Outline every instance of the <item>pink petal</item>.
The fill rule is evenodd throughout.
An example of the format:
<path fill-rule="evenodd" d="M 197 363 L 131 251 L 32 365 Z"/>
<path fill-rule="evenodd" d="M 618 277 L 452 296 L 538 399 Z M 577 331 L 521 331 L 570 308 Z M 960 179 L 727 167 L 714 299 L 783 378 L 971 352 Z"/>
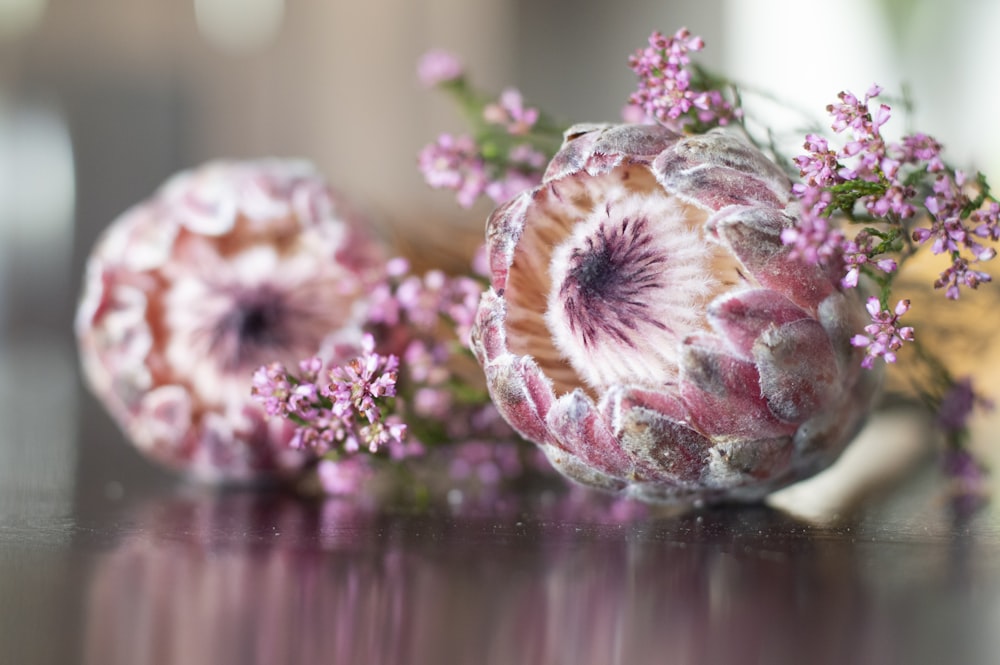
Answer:
<path fill-rule="evenodd" d="M 779 418 L 788 422 L 800 423 L 824 408 L 833 400 L 840 377 L 833 349 L 829 339 L 820 324 L 813 320 L 801 320 L 765 331 L 754 347 L 754 355 L 760 374 L 761 390 L 773 413 Z"/>
<path fill-rule="evenodd" d="M 601 417 L 593 401 L 580 390 L 576 390 L 559 398 L 549 412 L 547 420 L 552 433 L 559 446 L 602 473 L 619 478 L 627 478 L 633 476 L 634 464 L 630 456 L 623 450 L 619 438 L 615 436 Z"/>
<path fill-rule="evenodd" d="M 711 323 L 736 350 L 749 357 L 754 343 L 763 331 L 773 326 L 808 318 L 808 314 L 779 293 L 765 289 L 751 289 L 718 299 L 709 306 L 708 315 Z"/>
<path fill-rule="evenodd" d="M 789 199 L 791 185 L 784 173 L 744 139 L 727 130 L 714 130 L 706 134 L 686 137 L 658 156 L 653 165 L 653 171 L 661 185 L 669 192 L 713 210 L 719 210 L 730 205 L 760 205 L 783 209 Z"/>
<path fill-rule="evenodd" d="M 614 433 L 624 449 L 637 465 L 656 474 L 651 480 L 678 484 L 695 483 L 700 479 L 709 460 L 711 441 L 684 421 L 673 415 L 683 409 L 681 403 L 669 395 L 647 391 L 630 391 L 621 398 L 618 415 L 614 424 Z"/>
<path fill-rule="evenodd" d="M 722 241 L 729 245 L 748 273 L 764 287 L 776 291 L 808 312 L 815 312 L 819 304 L 835 290 L 835 284 L 822 268 L 799 260 L 793 260 L 788 257 L 790 248 L 782 244 L 780 233 L 790 222 L 783 212 L 761 208 L 733 207 L 708 220 L 709 228 L 715 230 Z"/>
<path fill-rule="evenodd" d="M 653 159 L 679 138 L 677 134 L 659 125 L 629 125 L 577 124 L 565 132 L 566 139 L 561 150 L 551 162 L 545 174 L 545 181 L 551 181 L 582 170 L 591 175 L 599 175 L 608 172 L 627 158 L 630 163 L 651 163 Z"/>
<path fill-rule="evenodd" d="M 532 201 L 533 190 L 528 190 L 499 206 L 489 218 L 486 231 L 486 240 L 491 276 L 491 285 L 498 291 L 505 289 L 508 272 L 513 259 L 514 250 L 524 228 L 526 210 Z"/>
<path fill-rule="evenodd" d="M 549 387 L 547 393 L 544 388 L 546 380 L 533 362 L 522 362 L 519 357 L 508 353 L 485 365 L 484 369 L 492 398 L 496 408 L 512 427 L 526 438 L 540 444 L 553 441 L 552 436 L 546 423 L 546 418 L 554 400 L 554 395 Z M 527 375 L 536 375 L 529 380 Z"/>
<path fill-rule="evenodd" d="M 685 344 L 680 385 L 680 394 L 695 426 L 709 436 L 757 439 L 788 435 L 794 433 L 795 425 L 783 422 L 776 418 L 761 388 L 758 370 L 752 362 L 737 358 L 721 350 L 722 343 L 707 337 Z"/>

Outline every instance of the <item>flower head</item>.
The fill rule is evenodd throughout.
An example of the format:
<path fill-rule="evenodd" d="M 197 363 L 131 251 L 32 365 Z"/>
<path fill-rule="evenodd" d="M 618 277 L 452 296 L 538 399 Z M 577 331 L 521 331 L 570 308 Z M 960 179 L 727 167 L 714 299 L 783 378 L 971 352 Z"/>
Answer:
<path fill-rule="evenodd" d="M 479 154 L 477 145 L 471 137 L 463 135 L 455 137 L 449 134 L 442 134 L 435 143 L 427 145 L 419 154 L 418 165 L 427 183 L 433 188 L 451 189 L 457 192 L 456 197 L 462 207 L 471 207 L 477 198 L 484 192 L 488 182 L 485 164 Z"/>
<path fill-rule="evenodd" d="M 430 88 L 459 79 L 464 75 L 464 68 L 458 57 L 451 52 L 441 49 L 432 49 L 424 54 L 419 60 L 417 68 L 418 78 L 423 86 Z"/>
<path fill-rule="evenodd" d="M 126 212 L 107 229 L 88 261 L 86 279 L 75 326 L 87 381 L 138 448 L 160 462 L 207 479 L 235 480 L 296 471 L 309 457 L 287 447 L 294 428 L 284 422 L 264 417 L 281 399 L 294 396 L 294 387 L 276 382 L 263 406 L 251 401 L 250 392 L 254 368 L 273 361 L 288 363 L 316 355 L 335 356 L 341 343 L 356 344 L 366 307 L 363 296 L 383 279 L 383 262 L 378 248 L 310 165 L 301 162 L 275 160 L 251 162 L 216 162 L 171 178 L 151 199 Z"/>
<path fill-rule="evenodd" d="M 704 126 L 725 126 L 732 120 L 741 116 L 741 110 L 733 107 L 718 90 L 704 90 L 699 88 L 693 80 L 689 53 L 701 50 L 704 46 L 703 40 L 683 28 L 669 38 L 656 31 L 650 35 L 647 48 L 638 50 L 629 60 L 629 65 L 638 78 L 638 89 L 629 97 L 629 103 L 648 116 L 674 129 L 679 129 L 696 120 Z"/>
<path fill-rule="evenodd" d="M 658 125 L 582 125 L 570 128 L 541 185 L 512 199 L 492 213 L 487 232 L 493 285 L 480 302 L 472 346 L 485 370 L 490 391 L 501 413 L 523 435 L 538 444 L 561 471 L 585 484 L 657 501 L 753 499 L 831 463 L 857 430 L 869 407 L 878 378 L 860 368 L 861 351 L 851 346 L 850 333 L 862 325 L 864 311 L 855 291 L 845 291 L 828 271 L 792 255 L 780 239 L 796 210 L 786 176 L 739 134 L 722 129 L 686 138 Z"/>
<path fill-rule="evenodd" d="M 514 88 L 507 88 L 501 94 L 497 102 L 487 105 L 484 109 L 483 115 L 485 120 L 490 123 L 505 126 L 509 134 L 518 135 L 527 134 L 539 119 L 539 112 L 537 108 L 525 107 L 520 91 Z"/>
<path fill-rule="evenodd" d="M 399 361 L 395 355 L 380 355 L 374 351 L 374 338 L 369 334 L 364 334 L 357 356 L 345 363 L 326 368 L 320 358 L 310 358 L 300 363 L 300 374 L 296 376 L 277 363 L 259 367 L 254 374 L 251 395 L 263 404 L 269 416 L 284 416 L 299 425 L 289 443 L 290 448 L 312 451 L 321 455 L 331 451 L 354 453 L 363 448 L 372 453 L 386 452 L 396 460 L 418 452 L 419 446 L 406 446 L 404 440 L 407 428 L 392 411 L 387 402 L 396 395 Z"/>
<path fill-rule="evenodd" d="M 883 308 L 881 303 L 877 297 L 870 297 L 867 301 L 866 308 L 871 318 L 871 323 L 864 328 L 864 334 L 858 334 L 851 338 L 852 345 L 867 350 L 861 365 L 870 370 L 876 358 L 881 358 L 888 363 L 896 362 L 896 352 L 902 347 L 904 342 L 914 340 L 913 327 L 900 325 L 900 319 L 910 308 L 910 300 L 900 300 L 892 311 Z"/>

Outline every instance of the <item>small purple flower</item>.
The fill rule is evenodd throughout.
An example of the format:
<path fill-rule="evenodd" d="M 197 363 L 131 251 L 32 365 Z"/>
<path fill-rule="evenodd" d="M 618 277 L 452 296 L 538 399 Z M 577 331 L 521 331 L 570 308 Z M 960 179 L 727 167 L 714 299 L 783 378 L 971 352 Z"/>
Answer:
<path fill-rule="evenodd" d="M 890 108 L 883 103 L 873 117 L 868 107 L 869 101 L 879 95 L 883 89 L 879 86 L 874 85 L 869 88 L 863 100 L 846 91 L 839 93 L 840 102 L 828 106 L 827 110 L 834 117 L 833 130 L 838 133 L 850 128 L 857 137 L 877 137 L 880 133 L 880 127 L 887 122 L 890 116 Z"/>
<path fill-rule="evenodd" d="M 804 146 L 808 150 L 808 154 L 796 157 L 793 161 L 800 170 L 800 174 L 808 186 L 819 188 L 825 187 L 838 181 L 839 164 L 836 152 L 830 149 L 826 139 L 815 134 L 807 134 Z"/>
<path fill-rule="evenodd" d="M 539 118 L 539 113 L 538 109 L 524 106 L 522 94 L 516 88 L 507 88 L 501 94 L 498 101 L 485 107 L 483 113 L 484 120 L 490 123 L 505 126 L 509 134 L 516 135 L 528 134 Z"/>
<path fill-rule="evenodd" d="M 871 370 L 875 359 L 881 357 L 887 364 L 896 362 L 896 351 L 900 349 L 905 341 L 913 341 L 913 327 L 900 325 L 899 320 L 910 308 L 910 300 L 900 300 L 893 311 L 883 310 L 878 298 L 870 297 L 865 305 L 873 322 L 865 327 L 865 334 L 857 334 L 850 340 L 853 346 L 866 349 L 866 355 L 862 362 L 862 366 Z"/>
<path fill-rule="evenodd" d="M 459 79 L 464 75 L 464 68 L 460 60 L 451 52 L 440 49 L 434 49 L 427 52 L 419 59 L 417 69 L 418 77 L 422 85 L 428 88 L 432 88 L 442 84 Z"/>
<path fill-rule="evenodd" d="M 948 299 L 957 300 L 960 296 L 960 287 L 975 289 L 982 283 L 992 282 L 992 276 L 988 273 L 972 269 L 968 260 L 962 257 L 954 259 L 947 269 L 943 271 L 934 283 L 936 289 L 945 288 L 945 294 Z"/>
<path fill-rule="evenodd" d="M 865 266 L 873 266 L 882 272 L 889 273 L 895 272 L 897 268 L 896 260 L 889 258 L 873 259 L 874 247 L 874 239 L 865 231 L 860 231 L 853 240 L 843 242 L 843 257 L 844 263 L 848 270 L 840 284 L 845 288 L 853 288 L 857 287 L 861 269 Z"/>
<path fill-rule="evenodd" d="M 391 355 L 383 356 L 374 351 L 374 338 L 368 333 L 361 340 L 359 355 L 346 364 L 332 367 L 326 371 L 325 380 L 314 382 L 309 377 L 318 377 L 322 371 L 313 358 L 302 364 L 308 372 L 300 376 L 291 376 L 279 365 L 274 364 L 259 368 L 254 376 L 252 396 L 266 405 L 269 415 L 290 415 L 299 425 L 290 444 L 291 448 L 324 454 L 340 444 L 346 453 L 357 452 L 363 444 L 372 454 L 387 448 L 392 456 L 400 455 L 406 432 L 406 426 L 384 409 L 386 398 L 395 397 L 399 365 L 398 357 Z M 289 392 L 286 386 L 294 386 Z"/>
<path fill-rule="evenodd" d="M 484 162 L 479 154 L 476 142 L 469 136 L 453 136 L 449 134 L 442 134 L 435 143 L 427 145 L 420 153 L 418 159 L 418 166 L 428 185 L 434 188 L 442 188 L 456 191 L 456 199 L 463 208 L 471 207 L 477 198 L 484 192 L 488 182 Z"/>
<path fill-rule="evenodd" d="M 916 192 L 913 187 L 903 185 L 894 180 L 886 189 L 884 194 L 877 198 L 870 198 L 865 204 L 866 208 L 873 217 L 884 218 L 891 214 L 895 215 L 900 219 L 907 219 L 916 215 L 916 208 L 911 202 Z"/>
<path fill-rule="evenodd" d="M 843 232 L 833 226 L 829 218 L 815 214 L 814 209 L 804 205 L 804 210 L 795 225 L 781 230 L 780 238 L 783 244 L 790 247 L 790 258 L 802 260 L 811 265 L 828 265 L 842 257 L 845 237 Z M 823 193 L 822 197 L 828 200 L 830 195 Z"/>
<path fill-rule="evenodd" d="M 274 362 L 268 365 L 259 367 L 254 373 L 252 379 L 252 390 L 264 407 L 269 416 L 283 416 L 287 411 L 287 403 L 292 391 L 292 385 L 288 382 L 286 373 L 282 364 Z"/>
<path fill-rule="evenodd" d="M 987 207 L 973 212 L 970 217 L 971 221 L 977 224 L 973 232 L 980 237 L 989 239 L 995 242 L 1000 240 L 1000 203 L 993 201 Z"/>
<path fill-rule="evenodd" d="M 941 151 L 941 144 L 927 134 L 917 133 L 903 137 L 902 144 L 893 144 L 890 148 L 901 162 L 915 164 L 926 162 L 926 170 L 932 173 L 942 171 L 945 167 L 940 155 Z"/>

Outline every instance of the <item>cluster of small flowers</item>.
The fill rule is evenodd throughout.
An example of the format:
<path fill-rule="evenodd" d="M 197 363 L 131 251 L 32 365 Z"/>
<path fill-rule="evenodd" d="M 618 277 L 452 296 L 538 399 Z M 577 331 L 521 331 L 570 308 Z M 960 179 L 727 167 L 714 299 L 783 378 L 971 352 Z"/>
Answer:
<path fill-rule="evenodd" d="M 854 346 L 866 348 L 866 355 L 861 364 L 868 369 L 873 368 L 875 359 L 881 357 L 888 363 L 896 362 L 896 351 L 902 347 L 903 341 L 913 341 L 913 328 L 909 326 L 902 326 L 899 321 L 900 317 L 908 311 L 910 306 L 910 300 L 900 300 L 892 312 L 886 311 L 877 297 L 870 297 L 865 305 L 873 322 L 866 326 L 863 334 L 856 334 L 851 341 Z"/>
<path fill-rule="evenodd" d="M 328 457 L 318 467 L 319 479 L 328 493 L 341 494 L 359 478 L 372 476 L 370 464 L 351 461 L 353 452 L 386 453 L 391 460 L 423 456 L 430 448 L 443 443 L 457 444 L 448 456 L 476 468 L 476 476 L 483 484 L 493 484 L 525 472 L 522 464 L 501 462 L 520 459 L 521 449 L 513 443 L 517 439 L 488 398 L 485 389 L 476 389 L 456 368 L 468 353 L 469 337 L 482 287 L 475 278 L 449 275 L 434 269 L 421 276 L 412 273 L 407 260 L 397 257 L 386 262 L 387 279 L 371 291 L 365 328 L 374 334 L 365 334 L 360 356 L 346 364 L 327 368 L 317 357 L 301 361 L 297 375 L 277 363 L 259 368 L 253 378 L 253 396 L 263 404 L 269 415 L 287 418 L 298 425 L 291 446 Z M 451 469 L 457 482 L 467 476 L 460 464 Z M 375 352 L 375 338 L 381 347 L 393 351 L 385 356 Z"/>
<path fill-rule="evenodd" d="M 891 108 L 883 103 L 872 111 L 868 104 L 881 93 L 881 88 L 872 85 L 862 100 L 847 91 L 839 94 L 839 102 L 828 106 L 836 133 L 850 132 L 850 139 L 837 151 L 823 137 L 809 133 L 804 144 L 807 152 L 794 160 L 804 181 L 793 186 L 802 210 L 798 225 L 783 232 L 782 239 L 795 256 L 812 263 L 842 266 L 845 272 L 841 282 L 844 289 L 857 287 L 861 273 L 870 274 L 883 289 L 877 311 L 869 305 L 874 333 L 854 337 L 854 344 L 868 348 L 864 366 L 871 367 L 875 356 L 894 363 L 900 343 L 912 340 L 912 328 L 899 327 L 899 316 L 909 308 L 901 302 L 892 313 L 888 305 L 889 285 L 900 264 L 888 254 L 897 253 L 902 261 L 917 250 L 908 244 L 909 220 L 915 220 L 920 209 L 927 212 L 931 225 L 913 229 L 911 237 L 919 246 L 930 241 L 933 254 L 949 253 L 952 262 L 934 283 L 949 299 L 958 299 L 961 286 L 972 288 L 990 280 L 989 274 L 972 268 L 972 264 L 993 258 L 997 251 L 983 246 L 979 240 L 1000 238 L 999 205 L 989 197 L 988 188 L 982 178 L 973 186 L 962 172 L 949 170 L 941 159 L 941 145 L 927 134 L 910 134 L 897 143 L 885 141 L 881 128 L 891 117 Z M 880 223 L 884 229 L 866 228 L 850 239 L 830 218 L 839 211 L 853 222 Z"/>
<path fill-rule="evenodd" d="M 372 453 L 386 452 L 394 460 L 420 453 L 419 447 L 406 443 L 406 426 L 395 415 L 388 401 L 396 395 L 399 360 L 395 355 L 380 355 L 374 351 L 374 338 L 367 333 L 362 340 L 360 355 L 343 365 L 327 367 L 320 358 L 314 357 L 301 361 L 297 376 L 277 362 L 258 368 L 253 376 L 251 393 L 271 416 L 286 417 L 299 425 L 289 445 L 293 448 L 312 451 L 321 456 L 329 452 L 355 453 L 363 448 Z"/>
<path fill-rule="evenodd" d="M 668 38 L 656 31 L 651 34 L 648 47 L 639 50 L 629 58 L 629 65 L 639 79 L 638 90 L 630 96 L 629 103 L 643 110 L 646 115 L 669 127 L 680 130 L 693 124 L 696 131 L 712 126 L 724 126 L 742 117 L 742 110 L 728 102 L 720 91 L 715 89 L 701 89 L 690 66 L 689 52 L 700 51 L 704 46 L 704 42 L 699 36 L 692 36 L 686 28 L 682 28 L 672 37 Z"/>
<path fill-rule="evenodd" d="M 479 152 L 478 146 L 471 136 L 464 135 L 456 136 L 445 133 L 439 136 L 436 142 L 429 144 L 422 149 L 418 157 L 418 166 L 427 184 L 434 189 L 449 189 L 456 192 L 456 201 L 464 208 L 471 207 L 484 192 L 488 182 L 485 163 Z"/>
<path fill-rule="evenodd" d="M 537 146 L 532 136 L 540 119 L 539 109 L 526 106 L 521 93 L 515 88 L 506 88 L 496 100 L 484 103 L 468 89 L 464 77 L 464 69 L 456 57 L 444 51 L 434 50 L 424 55 L 418 63 L 418 76 L 425 87 L 440 87 L 453 93 L 459 98 L 477 129 L 475 137 L 471 135 L 441 134 L 436 141 L 424 147 L 418 157 L 418 166 L 428 185 L 436 189 L 449 189 L 456 192 L 456 201 L 464 208 L 471 207 L 479 197 L 485 195 L 498 204 L 539 183 L 543 169 L 551 155 Z M 542 142 L 551 142 L 551 137 L 541 136 Z"/>
<path fill-rule="evenodd" d="M 390 262 L 390 281 L 375 292 L 369 319 L 370 324 L 388 331 L 404 331 L 400 334 L 384 335 L 398 352 L 405 368 L 406 390 L 404 407 L 412 421 L 422 424 L 419 435 L 436 439 L 425 443 L 438 443 L 437 439 L 464 440 L 472 438 L 512 439 L 512 433 L 499 416 L 483 390 L 471 386 L 457 374 L 458 365 L 468 360 L 469 337 L 482 288 L 480 282 L 469 276 L 448 276 L 439 270 L 432 270 L 421 276 L 411 274 L 407 263 L 400 258 Z"/>
<path fill-rule="evenodd" d="M 982 246 L 979 239 L 987 239 L 995 242 L 1000 236 L 1000 204 L 991 200 L 989 206 L 982 207 L 986 197 L 982 197 L 982 180 L 976 202 L 971 200 L 967 193 L 969 184 L 963 172 L 957 171 L 952 174 L 941 175 L 934 182 L 931 195 L 926 198 L 925 206 L 932 219 L 930 228 L 917 228 L 913 233 L 914 240 L 922 244 L 932 240 L 931 250 L 934 254 L 949 253 L 952 262 L 941 274 L 934 284 L 935 288 L 945 288 L 945 294 L 950 299 L 959 299 L 961 286 L 976 289 L 980 283 L 992 281 L 990 274 L 971 268 L 972 264 L 990 260 L 996 256 L 996 249 Z M 971 228 L 968 221 L 976 225 Z"/>
<path fill-rule="evenodd" d="M 466 276 L 449 276 L 440 270 L 430 270 L 422 276 L 412 274 L 408 260 L 398 257 L 387 262 L 388 281 L 375 289 L 371 295 L 371 308 L 368 315 L 369 323 L 395 328 L 403 326 L 410 336 L 444 338 L 451 336 L 440 332 L 439 326 L 443 320 L 463 347 L 468 346 L 468 339 L 482 287 L 476 279 Z"/>

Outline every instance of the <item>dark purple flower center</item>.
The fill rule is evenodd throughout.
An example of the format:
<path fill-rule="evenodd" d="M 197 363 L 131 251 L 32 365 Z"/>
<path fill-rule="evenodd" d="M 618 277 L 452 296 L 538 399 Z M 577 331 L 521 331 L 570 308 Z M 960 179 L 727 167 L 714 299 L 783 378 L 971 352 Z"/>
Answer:
<path fill-rule="evenodd" d="M 623 343 L 633 345 L 630 334 L 641 324 L 650 325 L 665 331 L 666 326 L 654 316 L 643 294 L 650 289 L 662 288 L 661 277 L 667 260 L 651 237 L 647 218 L 624 219 L 612 224 L 602 222 L 594 234 L 587 237 L 584 244 L 571 252 L 566 277 L 560 288 L 560 297 L 569 326 L 588 348 L 593 345 L 603 336 L 609 336 Z"/>
<path fill-rule="evenodd" d="M 229 369 L 246 366 L 259 362 L 268 355 L 287 348 L 291 342 L 286 318 L 289 314 L 280 296 L 269 289 L 240 295 L 234 299 L 232 308 L 219 319 L 213 331 L 211 346 L 212 354 L 220 358 L 223 366 Z"/>

